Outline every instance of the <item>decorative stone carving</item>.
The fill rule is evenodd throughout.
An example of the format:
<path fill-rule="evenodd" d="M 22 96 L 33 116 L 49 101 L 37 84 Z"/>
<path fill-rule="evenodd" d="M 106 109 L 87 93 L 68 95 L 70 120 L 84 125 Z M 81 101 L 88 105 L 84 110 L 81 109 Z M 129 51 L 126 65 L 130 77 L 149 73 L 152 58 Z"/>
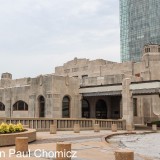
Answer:
<path fill-rule="evenodd" d="M 65 78 L 65 82 L 66 86 L 69 86 L 69 78 L 68 74 Z"/>

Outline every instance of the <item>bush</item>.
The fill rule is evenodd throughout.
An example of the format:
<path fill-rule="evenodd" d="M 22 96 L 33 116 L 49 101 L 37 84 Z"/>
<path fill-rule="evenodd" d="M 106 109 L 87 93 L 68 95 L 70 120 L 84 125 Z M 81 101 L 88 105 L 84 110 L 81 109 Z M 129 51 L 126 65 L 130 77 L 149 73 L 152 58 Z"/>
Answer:
<path fill-rule="evenodd" d="M 156 124 L 159 128 L 160 126 L 160 121 L 154 121 L 152 122 L 150 123 L 152 124 Z"/>
<path fill-rule="evenodd" d="M 0 125 L 0 134 L 9 133 L 20 132 L 24 131 L 23 125 L 20 123 L 16 124 L 12 124 L 2 123 Z"/>

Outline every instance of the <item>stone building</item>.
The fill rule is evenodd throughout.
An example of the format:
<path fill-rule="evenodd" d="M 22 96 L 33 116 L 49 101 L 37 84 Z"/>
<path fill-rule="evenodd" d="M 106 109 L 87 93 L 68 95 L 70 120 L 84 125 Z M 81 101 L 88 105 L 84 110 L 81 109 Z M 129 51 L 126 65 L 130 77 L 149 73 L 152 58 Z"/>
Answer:
<path fill-rule="evenodd" d="M 42 75 L 32 78 L 12 79 L 12 75 L 9 73 L 3 73 L 0 82 L 0 117 L 35 117 L 58 118 L 89 118 L 112 119 L 126 119 L 127 125 L 131 125 L 134 123 L 139 124 L 143 124 L 160 118 L 160 74 L 159 70 L 160 66 L 160 45 L 145 45 L 143 52 L 143 56 L 141 62 L 134 63 L 130 62 L 117 63 L 100 59 L 90 61 L 89 59 L 75 59 L 68 62 L 61 66 L 55 68 L 55 74 Z"/>

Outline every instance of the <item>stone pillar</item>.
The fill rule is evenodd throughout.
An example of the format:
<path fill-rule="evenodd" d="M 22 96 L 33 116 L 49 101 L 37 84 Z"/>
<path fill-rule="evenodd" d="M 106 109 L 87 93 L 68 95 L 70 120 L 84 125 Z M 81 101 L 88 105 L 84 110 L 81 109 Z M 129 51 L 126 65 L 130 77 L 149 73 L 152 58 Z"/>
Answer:
<path fill-rule="evenodd" d="M 12 115 L 13 109 L 12 111 L 11 99 L 6 99 L 5 106 L 5 116 L 8 117 L 12 117 L 13 113 Z"/>
<path fill-rule="evenodd" d="M 80 133 L 80 125 L 78 124 L 74 124 L 74 133 Z"/>
<path fill-rule="evenodd" d="M 56 160 L 71 160 L 71 143 L 59 142 L 56 144 Z"/>
<path fill-rule="evenodd" d="M 39 118 L 39 105 L 40 105 L 37 99 L 36 98 L 35 107 L 35 115 L 34 113 L 35 117 L 35 118 Z"/>
<path fill-rule="evenodd" d="M 28 111 L 29 117 L 35 117 L 36 116 L 35 113 L 36 115 L 35 111 L 36 113 L 35 109 L 36 111 L 35 105 L 36 107 L 36 95 L 32 94 L 34 95 L 30 95 L 29 98 L 29 104 L 27 104 L 31 107 L 28 108 Z M 37 115 L 37 117 L 38 117 L 38 116 Z"/>
<path fill-rule="evenodd" d="M 52 113 L 52 118 L 61 118 L 62 116 L 62 101 L 61 97 L 59 93 L 55 93 L 54 95 L 53 93 L 53 105 L 52 109 L 53 115 Z"/>
<path fill-rule="evenodd" d="M 112 132 L 117 132 L 117 124 L 112 124 L 111 128 L 112 130 Z"/>
<path fill-rule="evenodd" d="M 129 150 L 123 149 L 124 150 L 120 149 L 122 150 L 115 151 L 115 160 L 134 160 L 134 152 Z"/>
<path fill-rule="evenodd" d="M 151 117 L 150 117 L 152 121 L 153 116 L 155 115 L 158 116 L 160 115 L 160 106 L 159 108 L 160 104 L 160 99 L 159 95 L 152 95 L 152 107 L 150 111 L 151 113 L 150 112 Z M 154 115 L 153 115 L 153 114 L 154 114 Z"/>
<path fill-rule="evenodd" d="M 152 130 L 155 131 L 157 131 L 157 125 L 155 124 L 152 125 Z"/>
<path fill-rule="evenodd" d="M 53 124 L 51 125 L 50 126 L 50 134 L 56 134 L 57 128 L 58 127 L 54 124 Z"/>
<path fill-rule="evenodd" d="M 130 88 L 131 80 L 130 78 L 125 78 L 124 80 L 123 78 L 122 87 L 122 101 L 123 105 L 122 103 L 123 109 L 122 108 L 123 112 L 123 119 L 126 120 L 126 129 L 131 128 L 133 128 L 133 107 L 132 96 L 129 86 Z"/>
<path fill-rule="evenodd" d="M 82 99 L 83 99 L 82 95 L 75 95 L 74 98 L 74 103 L 72 109 L 73 109 L 72 114 L 72 118 L 81 118 L 82 116 Z"/>
<path fill-rule="evenodd" d="M 52 94 L 51 93 L 47 93 L 45 103 L 45 108 L 46 112 L 45 110 L 46 114 L 45 116 L 48 118 L 52 118 L 53 114 L 53 109 L 52 111 L 53 103 Z"/>
<path fill-rule="evenodd" d="M 94 124 L 94 132 L 100 132 L 100 128 L 99 124 Z"/>
<path fill-rule="evenodd" d="M 16 137 L 15 142 L 16 147 L 15 145 L 16 149 L 15 147 L 16 152 L 20 152 L 27 153 L 28 151 L 28 137 Z"/>

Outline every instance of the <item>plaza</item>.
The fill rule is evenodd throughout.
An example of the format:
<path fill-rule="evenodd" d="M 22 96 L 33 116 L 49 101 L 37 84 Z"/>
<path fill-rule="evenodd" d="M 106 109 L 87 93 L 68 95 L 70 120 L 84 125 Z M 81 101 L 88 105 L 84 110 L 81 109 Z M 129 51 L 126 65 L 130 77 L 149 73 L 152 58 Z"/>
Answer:
<path fill-rule="evenodd" d="M 116 133 L 114 133 L 108 130 L 101 130 L 100 132 L 96 133 L 92 130 L 88 131 L 82 131 L 79 133 L 75 133 L 72 131 L 60 131 L 56 133 L 58 134 L 51 134 L 48 132 L 37 132 L 37 141 L 30 143 L 29 144 L 29 148 L 30 154 L 20 158 L 23 159 L 40 159 L 44 160 L 50 157 L 52 155 L 48 153 L 55 152 L 56 150 L 56 143 L 62 141 L 60 142 L 64 141 L 67 143 L 71 143 L 72 147 L 72 150 L 76 152 L 75 156 L 77 157 L 71 159 L 75 160 L 96 160 L 100 158 L 102 160 L 115 160 L 115 156 L 114 154 L 117 149 L 118 151 L 121 146 L 116 146 L 111 143 L 106 142 L 105 137 L 106 137 L 113 134 L 121 134 L 128 133 L 125 131 L 119 131 Z M 4 160 L 13 159 L 17 160 L 16 154 L 13 154 L 9 155 L 9 151 L 15 149 L 15 146 L 11 146 L 9 147 L 1 147 L 1 151 L 5 152 L 5 157 L 3 157 Z M 152 157 L 146 156 L 144 152 L 144 154 L 140 154 L 135 151 L 135 160 L 158 160 L 158 158 Z M 145 133 L 149 133 L 152 131 L 146 131 L 140 130 L 142 131 L 135 131 L 134 130 L 133 135 L 135 135 L 135 133 L 140 134 Z M 153 133 L 156 134 L 158 138 L 160 135 L 159 133 Z M 145 134 L 148 135 L 153 135 L 151 134 Z M 49 158 L 52 159 L 56 159 L 54 158 Z M 1 156 L 3 156 L 2 153 Z M 158 150 L 157 153 L 158 155 Z"/>

